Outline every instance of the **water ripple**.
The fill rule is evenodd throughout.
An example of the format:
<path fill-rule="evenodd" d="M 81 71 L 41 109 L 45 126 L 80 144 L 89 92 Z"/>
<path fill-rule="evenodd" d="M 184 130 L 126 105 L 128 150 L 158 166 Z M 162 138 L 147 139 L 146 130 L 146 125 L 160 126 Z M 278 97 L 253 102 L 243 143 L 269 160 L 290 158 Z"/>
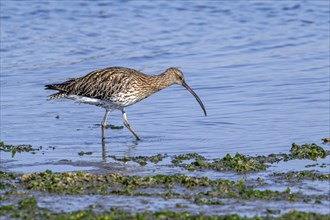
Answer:
<path fill-rule="evenodd" d="M 63 2 L 55 1 L 32 2 L 27 5 L 23 2 L 1 1 L 1 28 L 1 140 L 12 144 L 21 143 L 58 147 L 64 158 L 79 159 L 77 152 L 83 150 L 92 151 L 100 146 L 100 130 L 92 126 L 101 121 L 105 110 L 90 106 L 78 105 L 66 100 L 53 102 L 45 101 L 50 92 L 43 90 L 43 85 L 81 76 L 95 69 L 111 66 L 127 66 L 152 74 L 160 73 L 170 66 L 180 67 L 185 73 L 187 82 L 203 100 L 209 115 L 205 118 L 196 100 L 181 86 L 173 86 L 127 109 L 128 116 L 134 128 L 144 140 L 132 148 L 133 138 L 127 130 L 107 131 L 107 144 L 112 154 L 151 155 L 159 153 L 170 153 L 199 152 L 208 157 L 220 157 L 228 153 L 264 154 L 287 150 L 291 142 L 317 142 L 329 134 L 329 78 L 329 13 L 327 1 L 275 1 L 271 4 L 260 1 L 223 1 L 221 5 L 216 1 L 210 1 L 206 4 L 196 1 L 157 2 L 139 1 L 67 1 Z M 112 112 L 109 123 L 122 124 L 120 112 Z M 60 155 L 53 154 L 54 159 Z"/>

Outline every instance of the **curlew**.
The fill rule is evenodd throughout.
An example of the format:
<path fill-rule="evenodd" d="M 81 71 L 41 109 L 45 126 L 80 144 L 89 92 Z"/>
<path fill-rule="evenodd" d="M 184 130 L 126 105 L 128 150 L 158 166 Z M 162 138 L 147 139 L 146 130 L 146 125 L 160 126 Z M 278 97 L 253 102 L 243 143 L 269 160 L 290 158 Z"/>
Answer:
<path fill-rule="evenodd" d="M 201 100 L 197 95 L 187 84 L 184 79 L 184 74 L 177 68 L 169 68 L 161 74 L 153 76 L 147 75 L 139 71 L 130 68 L 120 67 L 110 67 L 108 68 L 93 71 L 82 77 L 78 78 L 74 78 L 59 84 L 54 84 L 46 85 L 44 89 L 57 90 L 58 92 L 51 95 L 48 100 L 52 100 L 62 98 L 67 98 L 73 100 L 78 103 L 84 103 L 99 106 L 105 109 L 105 114 L 101 124 L 102 124 L 102 137 L 104 140 L 104 133 L 108 116 L 110 112 L 116 109 L 121 110 L 124 124 L 135 137 L 137 140 L 141 140 L 129 123 L 125 112 L 125 108 L 138 102 L 163 89 L 175 84 L 183 85 L 197 100 L 204 112 L 205 116 L 207 115 L 205 108 Z"/>

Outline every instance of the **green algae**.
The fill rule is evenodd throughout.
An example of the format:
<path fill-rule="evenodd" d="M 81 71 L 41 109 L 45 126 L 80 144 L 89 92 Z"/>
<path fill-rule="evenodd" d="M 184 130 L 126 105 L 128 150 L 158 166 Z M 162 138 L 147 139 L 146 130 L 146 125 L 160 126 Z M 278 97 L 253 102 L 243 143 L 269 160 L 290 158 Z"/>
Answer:
<path fill-rule="evenodd" d="M 142 166 L 145 166 L 149 162 L 156 164 L 166 158 L 171 158 L 171 162 L 172 166 L 184 168 L 192 172 L 196 170 L 203 170 L 228 171 L 232 171 L 240 173 L 257 172 L 266 170 L 272 163 L 277 163 L 281 161 L 287 161 L 297 159 L 306 159 L 315 160 L 319 158 L 324 158 L 329 155 L 329 151 L 324 150 L 323 148 L 315 144 L 308 144 L 298 145 L 293 143 L 289 154 L 282 153 L 280 154 L 271 154 L 267 156 L 248 156 L 238 153 L 233 156 L 229 154 L 222 158 L 218 159 L 208 159 L 197 153 L 192 153 L 170 156 L 166 154 L 159 154 L 152 156 L 140 156 L 119 158 L 115 156 L 108 156 L 117 161 L 125 162 L 132 161 L 137 163 Z"/>
<path fill-rule="evenodd" d="M 18 176 L 14 173 L 12 173 L 0 171 L 0 190 L 9 191 L 7 190 L 15 189 L 16 187 L 16 186 L 13 182 L 17 177 Z"/>
<path fill-rule="evenodd" d="M 277 154 L 273 154 L 275 153 L 265 156 L 265 155 L 254 156 L 250 157 L 252 158 L 263 164 L 270 164 L 277 163 L 283 161 L 287 161 L 292 160 L 290 154 L 281 153 Z"/>
<path fill-rule="evenodd" d="M 49 170 L 45 172 L 20 175 L 12 173 L 0 172 L 0 188 L 6 189 L 6 194 L 1 195 L 0 200 L 10 201 L 14 197 L 22 198 L 32 203 L 30 210 L 35 210 L 36 216 L 25 211 L 25 202 L 19 202 L 15 205 L 0 206 L 0 216 L 14 217 L 26 219 L 47 219 L 51 218 L 70 219 L 82 218 L 91 219 L 111 219 L 115 218 L 148 219 L 154 219 L 157 215 L 162 218 L 215 219 L 220 219 L 224 216 L 217 217 L 203 216 L 194 216 L 188 213 L 178 213 L 166 211 L 162 212 L 127 213 L 117 210 L 96 213 L 91 210 L 84 210 L 68 213 L 52 213 L 47 210 L 37 207 L 29 193 L 36 194 L 40 193 L 81 195 L 113 195 L 159 197 L 167 199 L 178 198 L 187 200 L 198 205 L 226 205 L 222 199 L 258 200 L 302 202 L 321 204 L 324 200 L 328 200 L 327 196 L 305 195 L 299 193 L 293 193 L 289 187 L 285 191 L 259 190 L 254 187 L 264 185 L 263 179 L 258 178 L 258 182 L 247 183 L 243 180 L 233 181 L 222 179 L 212 180 L 206 177 L 193 177 L 181 174 L 171 175 L 157 175 L 144 177 L 134 176 L 127 176 L 119 174 L 109 174 L 103 175 L 80 172 L 72 173 L 54 173 Z M 224 158 L 209 160 L 196 153 L 171 156 L 160 154 L 154 156 L 117 158 L 110 155 L 115 160 L 124 162 L 133 161 L 143 166 L 150 162 L 156 164 L 166 158 L 172 158 L 172 165 L 193 171 L 198 170 L 234 171 L 240 173 L 256 172 L 267 169 L 268 164 L 297 159 L 308 159 L 312 160 L 329 155 L 328 151 L 322 154 L 322 148 L 314 144 L 308 145 L 292 145 L 296 148 L 289 154 L 271 154 L 267 156 L 260 156 L 250 157 L 238 153 L 233 156 L 227 154 Z M 329 180 L 330 174 L 322 174 L 312 171 L 300 171 L 298 172 L 274 173 L 269 177 L 286 181 L 317 180 Z M 311 213 L 292 212 L 281 216 L 286 219 L 328 219 L 329 215 L 322 215 Z M 241 217 L 237 215 L 229 216 L 225 219 L 254 219 Z M 28 198 L 26 194 L 19 194 L 17 188 L 28 192 Z M 265 214 L 280 214 L 271 210 Z M 259 220 L 264 217 L 254 217 Z"/>
<path fill-rule="evenodd" d="M 330 174 L 322 174 L 315 171 L 289 171 L 291 172 L 283 173 L 273 173 L 272 176 L 277 177 L 283 180 L 289 181 L 293 181 L 310 180 L 316 180 L 323 181 L 330 180 Z"/>
<path fill-rule="evenodd" d="M 25 198 L 19 201 L 18 206 L 19 209 L 27 209 L 31 211 L 35 210 L 37 207 L 37 202 L 35 198 L 35 197 L 32 196 L 32 197 Z"/>
<path fill-rule="evenodd" d="M 77 154 L 80 156 L 88 155 L 92 155 L 94 153 L 89 151 L 87 152 L 81 151 Z"/>
<path fill-rule="evenodd" d="M 285 153 L 277 154 L 271 154 L 267 156 L 260 156 L 250 157 L 260 162 L 261 163 L 267 163 L 271 164 L 273 163 L 277 163 L 281 161 L 286 161 L 298 159 L 306 159 L 315 161 L 319 158 L 324 158 L 330 155 L 330 152 L 319 146 L 313 143 L 311 144 L 304 144 L 300 145 L 293 143 L 290 150 L 290 154 L 283 154 Z"/>
<path fill-rule="evenodd" d="M 115 130 L 123 129 L 125 127 L 123 126 L 118 126 L 110 124 L 111 125 L 106 125 L 106 129 L 110 129 Z"/>
<path fill-rule="evenodd" d="M 92 193 L 103 193 L 107 194 L 109 189 L 114 189 L 113 193 L 121 189 L 130 190 L 134 190 L 138 188 L 164 186 L 167 188 L 171 188 L 176 184 L 189 188 L 193 188 L 221 184 L 222 180 L 212 181 L 206 177 L 200 178 L 187 176 L 182 174 L 170 176 L 158 174 L 158 175 L 146 177 L 132 176 L 124 176 L 120 174 L 115 174 L 99 175 L 95 174 L 78 172 L 76 173 L 52 173 L 50 170 L 45 172 L 28 174 L 24 174 L 21 179 L 24 188 L 33 190 L 46 191 L 53 193 L 66 193 L 71 194 Z"/>
<path fill-rule="evenodd" d="M 0 151 L 9 152 L 13 153 L 12 154 L 12 158 L 14 157 L 16 153 L 28 152 L 32 152 L 30 153 L 35 154 L 35 152 L 41 150 L 42 148 L 42 146 L 41 146 L 38 148 L 34 148 L 30 145 L 23 144 L 15 146 L 14 145 L 10 145 L 3 143 L 5 142 L 0 142 Z"/>
<path fill-rule="evenodd" d="M 257 199 L 264 200 L 273 200 L 277 201 L 281 200 L 292 201 L 303 201 L 305 197 L 300 194 L 296 193 L 292 193 L 290 188 L 287 188 L 287 189 L 283 191 L 263 190 L 254 189 L 249 187 L 244 184 L 241 184 L 240 187 L 236 187 L 234 188 L 226 186 L 222 186 L 218 188 L 215 188 L 209 191 L 199 193 L 199 195 L 201 195 L 216 198 L 229 198 L 249 200 L 253 200 Z"/>
<path fill-rule="evenodd" d="M 156 154 L 158 155 L 148 156 L 142 156 L 130 157 L 126 157 L 120 158 L 113 155 L 108 156 L 108 157 L 113 159 L 117 161 L 125 162 L 132 161 L 137 163 L 141 165 L 141 166 L 145 166 L 148 162 L 150 162 L 154 164 L 156 164 L 161 161 L 169 155 L 166 154 Z"/>
<path fill-rule="evenodd" d="M 225 203 L 219 200 L 212 200 L 200 197 L 196 197 L 193 202 L 198 205 L 225 205 Z"/>
<path fill-rule="evenodd" d="M 247 185 L 244 180 L 232 181 L 222 179 L 212 180 L 206 177 L 194 177 L 181 174 L 168 176 L 159 174 L 154 176 L 143 177 L 135 176 L 124 176 L 120 174 L 112 174 L 100 175 L 80 172 L 76 173 L 53 173 L 50 171 L 40 173 L 24 174 L 21 178 L 21 183 L 24 189 L 42 191 L 50 193 L 63 194 L 93 194 L 108 195 L 113 194 L 131 196 L 159 196 L 165 198 L 182 198 L 187 199 L 200 204 L 203 199 L 210 200 L 207 198 L 235 198 L 247 200 L 261 199 L 262 200 L 276 200 L 299 201 L 304 201 L 307 197 L 298 193 L 292 193 L 289 188 L 284 191 L 260 190 L 255 189 L 251 186 Z M 188 196 L 182 190 L 178 190 L 181 186 L 192 191 Z M 149 193 L 150 188 L 157 189 L 163 189 L 156 193 Z M 308 197 L 308 201 L 317 197 Z"/>
<path fill-rule="evenodd" d="M 190 153 L 186 154 L 182 154 L 173 156 L 173 158 L 171 162 L 173 163 L 171 164 L 175 164 L 177 165 L 181 163 L 186 160 L 190 160 L 193 159 L 201 161 L 205 161 L 206 159 L 206 158 L 197 153 Z"/>
<path fill-rule="evenodd" d="M 180 155 L 172 160 L 172 162 L 175 166 L 179 166 L 185 168 L 190 171 L 208 169 L 219 171 L 233 171 L 241 173 L 245 173 L 253 171 L 257 172 L 260 171 L 266 170 L 269 165 L 273 163 L 277 163 L 281 161 L 285 161 L 297 159 L 303 159 L 316 160 L 319 158 L 324 158 L 328 156 L 330 152 L 325 150 L 321 147 L 315 144 L 308 144 L 298 145 L 293 142 L 290 152 L 292 154 L 271 154 L 267 156 L 247 156 L 237 153 L 233 156 L 228 154 L 224 157 L 220 159 L 208 160 L 200 155 L 196 154 Z M 188 164 L 182 164 L 183 160 L 190 160 L 195 159 L 196 160 Z"/>
<path fill-rule="evenodd" d="M 238 153 L 235 153 L 237 154 L 233 157 L 228 154 L 225 157 L 220 160 L 216 160 L 215 162 L 216 170 L 222 170 L 228 168 L 230 169 L 228 170 L 234 170 L 238 172 L 258 171 L 264 170 L 266 169 L 266 165 L 250 157 L 248 157 Z"/>
<path fill-rule="evenodd" d="M 223 158 L 220 159 L 208 160 L 204 157 L 196 153 L 190 153 L 188 154 L 184 154 L 172 156 L 171 164 L 175 166 L 184 168 L 190 171 L 198 170 L 209 169 L 220 171 L 229 171 L 244 172 L 265 170 L 267 166 L 255 159 L 238 153 L 233 157 L 228 154 Z M 119 158 L 115 156 L 108 156 L 117 161 L 125 162 L 132 161 L 144 166 L 149 162 L 156 164 L 164 159 L 171 156 L 165 154 L 159 154 L 152 156 L 143 156 L 129 157 Z M 192 162 L 190 164 L 186 164 L 183 162 L 187 160 Z"/>
<path fill-rule="evenodd" d="M 252 171 L 259 171 L 264 170 L 266 169 L 266 165 L 257 161 L 257 160 L 238 153 L 236 153 L 233 157 L 229 154 L 222 158 L 221 159 L 207 160 L 203 157 L 199 155 L 194 155 L 194 157 L 188 157 L 188 159 L 190 159 L 194 158 L 195 160 L 189 164 L 181 164 L 183 159 L 177 160 L 179 159 L 175 159 L 175 161 L 176 165 L 187 169 L 190 171 L 199 170 L 209 169 L 219 171 L 235 171 L 240 173 L 244 173 Z M 185 158 L 182 155 L 181 158 Z"/>
<path fill-rule="evenodd" d="M 324 215 L 317 214 L 315 213 L 305 212 L 301 212 L 293 210 L 286 214 L 280 217 L 279 218 L 279 219 L 283 219 L 302 220 L 308 219 L 323 220 L 328 219 L 330 218 L 330 214 Z"/>
<path fill-rule="evenodd" d="M 293 143 L 290 151 L 292 156 L 292 158 L 305 159 L 316 160 L 319 158 L 324 158 L 329 155 L 329 152 L 328 152 L 321 147 L 313 143 L 312 144 L 308 144 L 298 145 L 294 143 Z"/>
<path fill-rule="evenodd" d="M 7 180 L 15 180 L 17 178 L 17 174 L 15 173 L 10 172 L 6 172 L 0 171 L 0 181 Z"/>
<path fill-rule="evenodd" d="M 330 138 L 324 138 L 321 140 L 325 143 L 329 143 L 330 142 Z"/>

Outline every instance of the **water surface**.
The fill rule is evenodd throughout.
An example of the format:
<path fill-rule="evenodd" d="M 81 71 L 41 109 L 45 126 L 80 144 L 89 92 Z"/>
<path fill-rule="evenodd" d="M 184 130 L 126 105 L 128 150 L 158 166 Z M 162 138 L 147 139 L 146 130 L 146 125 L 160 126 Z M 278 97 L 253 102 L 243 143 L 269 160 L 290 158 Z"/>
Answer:
<path fill-rule="evenodd" d="M 108 154 L 119 156 L 153 155 L 160 153 L 177 154 L 197 152 L 211 159 L 238 152 L 253 155 L 288 152 L 292 142 L 321 144 L 321 139 L 329 135 L 329 3 L 325 1 L 219 1 L 179 1 L 171 2 L 125 1 L 103 2 L 63 1 L 23 2 L 1 1 L 1 141 L 11 144 L 31 144 L 35 146 L 54 146 L 57 150 L 45 152 L 38 157 L 34 155 L 16 155 L 13 162 L 25 164 L 63 160 L 83 160 L 78 154 L 81 150 L 94 152 L 87 160 L 101 161 L 101 133 L 99 125 L 105 110 L 92 106 L 75 104 L 68 100 L 45 101 L 52 91 L 44 91 L 44 84 L 61 82 L 69 78 L 81 76 L 93 70 L 110 66 L 124 66 L 134 68 L 149 74 L 157 74 L 172 66 L 180 67 L 185 74 L 187 83 L 193 88 L 203 101 L 208 113 L 206 118 L 193 97 L 181 86 L 172 86 L 127 109 L 128 119 L 143 141 L 137 142 L 128 130 L 107 130 L 106 146 Z M 115 111 L 110 114 L 108 124 L 122 125 L 121 112 Z M 2 159 L 9 160 L 11 155 L 2 155 Z"/>
<path fill-rule="evenodd" d="M 52 92 L 44 90 L 44 85 L 61 82 L 69 78 L 82 76 L 96 69 L 112 66 L 123 66 L 137 69 L 149 74 L 158 74 L 170 67 L 179 67 L 185 73 L 186 81 L 202 99 L 209 115 L 204 117 L 203 112 L 194 98 L 181 86 L 172 86 L 126 109 L 129 121 L 142 140 L 137 143 L 128 129 L 106 130 L 106 156 L 148 156 L 158 154 L 175 155 L 189 153 L 197 153 L 209 158 L 220 158 L 227 154 L 266 155 L 279 152 L 288 153 L 293 142 L 300 144 L 313 142 L 329 150 L 329 145 L 322 144 L 321 138 L 329 137 L 330 130 L 329 51 L 329 1 L 159 1 L 15 1 L 1 0 L 1 61 L 1 141 L 10 144 L 30 144 L 35 148 L 43 147 L 34 153 L 17 153 L 13 159 L 10 153 L 1 152 L 1 169 L 21 173 L 39 172 L 48 169 L 58 172 L 64 172 L 81 170 L 101 173 L 118 172 L 123 174 L 148 176 L 160 173 L 171 175 L 175 173 L 198 176 L 206 176 L 212 179 L 223 178 L 234 180 L 263 178 L 270 184 L 260 189 L 283 190 L 288 186 L 295 192 L 301 191 L 306 194 L 324 195 L 330 191 L 327 181 L 306 181 L 298 183 L 276 182 L 268 177 L 273 172 L 284 172 L 316 169 L 322 173 L 329 173 L 329 157 L 316 161 L 298 160 L 274 164 L 266 171 L 248 176 L 225 172 L 190 172 L 178 168 L 152 164 L 142 167 L 135 163 L 121 163 L 102 158 L 101 130 L 99 125 L 104 115 L 104 110 L 93 106 L 76 104 L 69 100 L 45 101 Z M 199 206 L 186 200 L 178 199 L 167 200 L 156 198 L 131 197 L 85 196 L 77 200 L 76 196 L 60 196 L 38 195 L 39 205 L 59 211 L 68 205 L 74 210 L 97 203 L 99 209 L 107 210 L 111 207 L 127 208 L 127 201 L 135 205 L 128 209 L 132 211 L 174 209 L 177 203 L 187 205 L 187 209 L 178 210 L 194 213 L 220 214 L 213 206 Z M 284 202 L 242 201 L 224 199 L 226 205 L 217 207 L 224 214 L 240 213 L 249 216 L 264 215 L 266 210 L 280 209 L 284 213 L 292 209 L 329 214 L 329 200 L 323 200 L 321 204 Z M 123 125 L 120 111 L 110 113 L 108 124 Z M 78 156 L 81 151 L 92 152 L 92 155 Z M 316 163 L 321 165 L 305 168 Z"/>

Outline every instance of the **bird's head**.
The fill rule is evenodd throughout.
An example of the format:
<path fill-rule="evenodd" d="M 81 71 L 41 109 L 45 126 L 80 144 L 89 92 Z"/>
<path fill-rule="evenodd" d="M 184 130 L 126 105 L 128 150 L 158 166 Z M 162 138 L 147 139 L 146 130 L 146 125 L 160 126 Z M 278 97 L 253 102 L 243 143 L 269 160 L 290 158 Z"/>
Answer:
<path fill-rule="evenodd" d="M 196 99 L 200 105 L 204 112 L 205 116 L 207 116 L 207 114 L 204 106 L 201 100 L 198 96 L 188 85 L 185 81 L 183 72 L 177 68 L 175 67 L 171 67 L 166 70 L 165 73 L 169 78 L 171 82 L 171 84 L 177 84 L 181 85 L 187 89 Z"/>
<path fill-rule="evenodd" d="M 184 81 L 184 75 L 182 71 L 175 67 L 170 67 L 172 68 L 168 68 L 165 72 L 165 73 L 169 78 L 172 84 L 178 84 L 182 85 Z"/>

